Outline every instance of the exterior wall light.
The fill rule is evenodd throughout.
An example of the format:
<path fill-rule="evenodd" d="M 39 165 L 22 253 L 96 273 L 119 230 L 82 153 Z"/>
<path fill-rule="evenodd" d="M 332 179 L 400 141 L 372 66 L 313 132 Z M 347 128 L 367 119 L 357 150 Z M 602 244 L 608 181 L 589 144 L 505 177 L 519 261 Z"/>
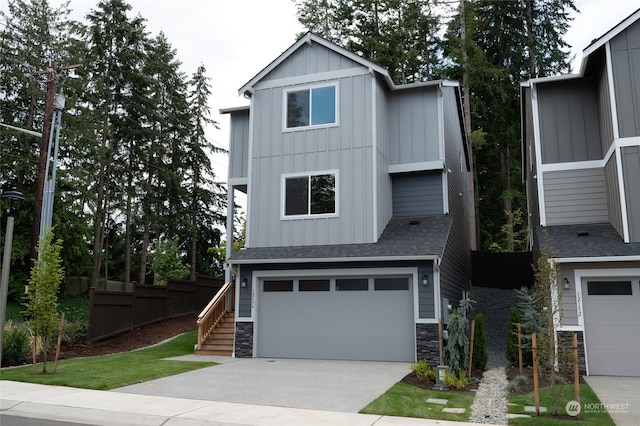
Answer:
<path fill-rule="evenodd" d="M 567 277 L 564 277 L 562 282 L 565 290 L 569 290 L 570 288 L 570 283 Z"/>
<path fill-rule="evenodd" d="M 244 278 L 242 278 L 241 282 L 241 286 L 242 288 L 246 288 L 247 286 L 248 281 L 246 277 Z"/>
<path fill-rule="evenodd" d="M 427 274 L 423 274 L 421 283 L 422 283 L 423 286 L 427 286 L 429 285 L 429 281 L 428 276 Z"/>

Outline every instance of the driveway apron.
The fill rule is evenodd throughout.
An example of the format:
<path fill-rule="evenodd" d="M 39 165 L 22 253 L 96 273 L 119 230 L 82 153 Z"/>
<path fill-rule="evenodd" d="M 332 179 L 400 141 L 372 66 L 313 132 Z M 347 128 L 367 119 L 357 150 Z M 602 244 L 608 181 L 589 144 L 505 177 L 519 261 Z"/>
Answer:
<path fill-rule="evenodd" d="M 635 426 L 640 425 L 640 377 L 587 376 L 584 378 L 600 400 L 602 406 L 582 406 L 581 410 L 599 410 L 606 409 L 610 415 L 616 426 Z"/>
<path fill-rule="evenodd" d="M 400 380 L 411 371 L 409 363 L 356 361 L 284 359 L 250 358 L 237 359 L 228 357 L 188 356 L 181 359 L 203 361 L 211 360 L 222 363 L 216 366 L 116 389 L 113 391 L 136 394 L 262 405 L 356 413 Z"/>

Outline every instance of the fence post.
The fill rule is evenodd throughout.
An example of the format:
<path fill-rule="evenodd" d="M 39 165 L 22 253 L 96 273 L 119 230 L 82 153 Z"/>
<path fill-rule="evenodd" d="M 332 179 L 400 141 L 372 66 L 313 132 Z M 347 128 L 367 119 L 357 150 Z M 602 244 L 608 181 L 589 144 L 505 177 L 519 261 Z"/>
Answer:
<path fill-rule="evenodd" d="M 475 320 L 472 320 L 471 324 L 470 343 L 469 361 L 468 368 L 468 378 L 471 378 L 472 366 L 473 353 L 474 339 L 474 332 Z"/>
<path fill-rule="evenodd" d="M 580 403 L 579 377 L 579 372 L 578 367 L 579 369 L 578 358 L 578 348 L 577 333 L 573 332 L 572 340 L 573 350 L 574 372 L 574 387 L 575 401 Z"/>
<path fill-rule="evenodd" d="M 538 363 L 537 348 L 536 333 L 532 333 L 531 338 L 532 336 L 532 346 L 533 368 L 534 394 L 534 398 L 536 414 L 538 417 L 540 414 L 539 391 L 538 378 Z"/>
<path fill-rule="evenodd" d="M 519 322 L 517 325 L 517 331 L 518 335 L 517 337 L 518 347 L 519 367 L 519 375 L 523 375 L 523 367 L 522 346 L 522 342 L 521 325 Z"/>

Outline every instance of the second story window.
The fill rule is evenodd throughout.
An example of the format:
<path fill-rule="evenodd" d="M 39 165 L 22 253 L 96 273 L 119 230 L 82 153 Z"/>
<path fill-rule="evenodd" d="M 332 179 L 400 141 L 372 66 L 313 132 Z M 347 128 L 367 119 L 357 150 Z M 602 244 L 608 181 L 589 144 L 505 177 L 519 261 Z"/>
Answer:
<path fill-rule="evenodd" d="M 284 176 L 284 216 L 329 215 L 336 213 L 336 173 L 328 173 L 324 174 Z"/>
<path fill-rule="evenodd" d="M 334 85 L 308 88 L 295 89 L 285 92 L 285 125 L 286 129 L 293 129 L 303 127 L 329 125 L 337 123 L 337 107 L 336 98 L 337 86 Z"/>

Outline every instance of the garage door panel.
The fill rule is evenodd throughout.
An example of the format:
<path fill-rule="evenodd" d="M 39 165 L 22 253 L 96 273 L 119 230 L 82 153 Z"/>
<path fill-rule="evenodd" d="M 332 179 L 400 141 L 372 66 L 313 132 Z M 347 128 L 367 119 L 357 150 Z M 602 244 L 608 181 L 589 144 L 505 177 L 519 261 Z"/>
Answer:
<path fill-rule="evenodd" d="M 257 344 L 257 356 L 264 357 L 310 358 L 333 359 L 414 361 L 415 355 L 415 336 L 411 287 L 405 291 L 376 291 L 372 289 L 360 291 L 346 291 L 280 292 L 261 292 L 258 303 Z"/>
<path fill-rule="evenodd" d="M 589 373 L 593 375 L 640 376 L 640 291 L 637 278 L 623 278 L 617 277 L 610 280 L 600 278 L 596 279 L 583 278 L 582 283 L 585 335 L 585 343 Z M 631 294 L 624 295 L 610 294 L 601 294 L 606 291 L 607 281 L 631 281 Z M 589 294 L 588 281 L 596 281 L 596 291 Z"/>

